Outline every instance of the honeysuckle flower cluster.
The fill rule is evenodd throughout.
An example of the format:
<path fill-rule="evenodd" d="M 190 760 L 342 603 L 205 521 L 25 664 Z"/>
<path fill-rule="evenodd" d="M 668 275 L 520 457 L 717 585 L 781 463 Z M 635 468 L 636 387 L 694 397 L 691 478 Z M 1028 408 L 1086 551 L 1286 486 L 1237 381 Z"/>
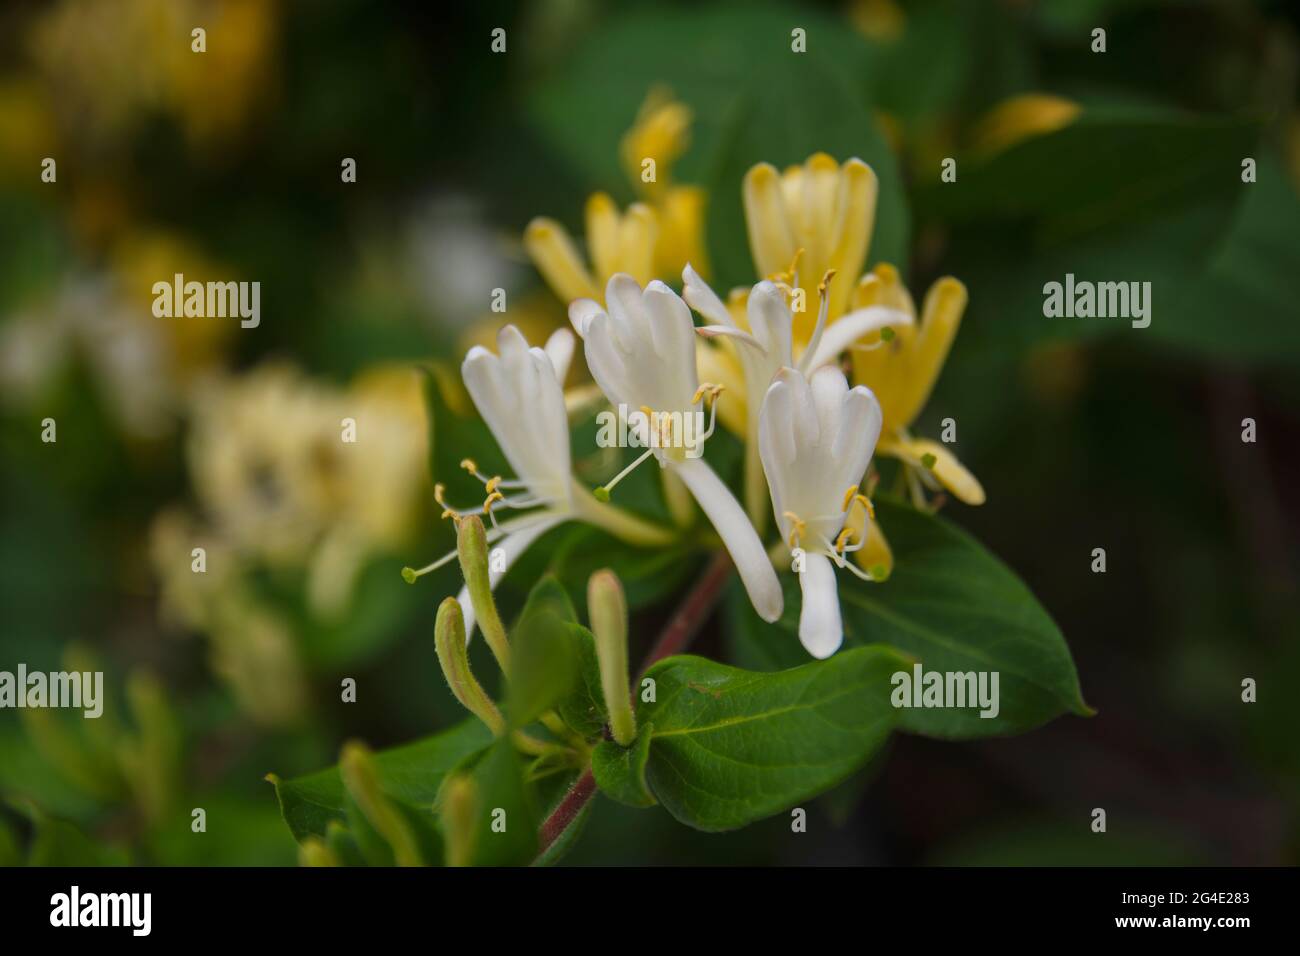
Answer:
<path fill-rule="evenodd" d="M 884 414 L 879 454 L 900 460 L 909 492 L 917 506 L 925 505 L 923 489 L 945 489 L 967 504 L 982 504 L 985 494 L 978 482 L 941 443 L 914 438 L 908 430 L 927 400 L 955 337 L 966 302 L 966 288 L 951 276 L 938 280 L 928 293 L 918 321 L 914 304 L 894 267 L 884 263 L 863 275 L 874 219 L 877 189 L 875 175 L 863 161 L 853 158 L 840 165 L 821 152 L 781 173 L 768 164 L 758 164 L 745 175 L 743 195 L 751 252 L 760 273 L 789 279 L 810 300 L 809 285 L 820 269 L 834 269 L 846 278 L 829 289 L 825 323 L 829 329 L 868 310 L 884 308 L 908 317 L 903 322 L 882 323 L 856 339 L 847 333 L 841 341 L 852 341 L 853 382 L 868 386 L 877 396 Z M 885 536 L 870 514 L 859 510 L 848 519 L 865 543 L 855 558 L 875 579 L 889 576 L 893 561 Z M 807 341 L 823 321 L 795 315 L 794 342 Z M 799 268 L 784 265 L 802 260 Z"/>
<path fill-rule="evenodd" d="M 878 190 L 875 172 L 858 158 L 840 164 L 821 152 L 781 173 L 765 162 L 752 168 L 741 184 L 749 241 L 760 280 L 751 287 L 717 294 L 688 257 L 681 263 L 682 295 L 657 278 L 691 243 L 662 246 L 661 214 L 668 183 L 638 188 L 643 200 L 622 213 L 601 193 L 587 202 L 588 268 L 572 238 L 551 219 L 533 220 L 524 243 L 546 281 L 566 304 L 593 380 L 611 406 L 642 412 L 633 424 L 644 453 L 605 485 L 590 492 L 573 478 L 563 384 L 574 343 L 565 329 L 553 334 L 544 349 L 530 348 L 514 327 L 501 330 L 497 355 L 477 346 L 461 368 L 468 391 L 518 477 L 484 476 L 472 461 L 463 464 L 485 484 L 482 508 L 445 511 L 457 520 L 478 509 L 491 519 L 490 542 L 502 548 L 490 584 L 541 534 L 565 520 L 586 520 L 639 545 L 656 546 L 679 531 L 648 526 L 609 503 L 611 491 L 632 469 L 653 457 L 662 469 L 666 499 L 678 525 L 687 525 L 696 502 L 730 554 L 751 602 L 762 619 L 774 622 L 784 609 L 772 555 L 760 539 L 769 507 L 802 586 L 799 638 L 812 655 L 825 658 L 840 646 L 843 635 L 835 574 L 836 567 L 873 582 L 886 580 L 894 562 L 869 497 L 877 476 L 868 470 L 874 453 L 898 459 L 902 484 L 918 507 L 929 507 L 924 492 L 945 490 L 968 504 L 983 503 L 983 488 L 945 447 L 910 432 L 939 374 L 965 308 L 966 289 L 952 277 L 934 283 L 919 313 L 893 267 L 883 263 L 865 274 Z M 634 176 L 643 152 L 669 167 L 682 150 L 690 114 L 678 103 L 652 97 L 623 143 L 623 160 Z M 745 439 L 744 509 L 700 454 L 714 424 L 693 438 L 673 424 L 701 414 L 707 402 L 712 416 Z M 846 354 L 852 359 L 853 387 L 837 365 Z M 528 513 L 498 522 L 497 511 L 516 508 Z"/>

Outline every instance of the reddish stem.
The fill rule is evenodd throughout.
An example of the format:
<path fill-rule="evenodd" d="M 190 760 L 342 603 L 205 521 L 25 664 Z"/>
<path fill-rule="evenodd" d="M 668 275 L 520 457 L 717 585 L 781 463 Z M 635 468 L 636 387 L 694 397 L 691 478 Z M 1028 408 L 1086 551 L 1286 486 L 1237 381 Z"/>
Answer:
<path fill-rule="evenodd" d="M 703 575 L 661 633 L 659 638 L 643 662 L 640 671 L 641 676 L 653 665 L 664 658 L 680 653 L 689 645 L 716 603 L 734 565 L 727 551 L 719 551 L 706 568 Z"/>
<path fill-rule="evenodd" d="M 586 804 L 594 794 L 596 787 L 592 771 L 588 768 L 579 778 L 560 803 L 542 824 L 540 831 L 541 852 L 545 852 L 579 816 Z"/>
<path fill-rule="evenodd" d="M 725 551 L 721 551 L 711 560 L 703 575 L 670 620 L 643 662 L 639 673 L 643 674 L 654 664 L 685 649 L 709 615 L 717 601 L 733 567 L 731 559 Z M 545 853 L 560 836 L 577 818 L 597 790 L 592 772 L 589 768 L 579 778 L 560 803 L 542 824 L 540 831 L 540 852 Z"/>

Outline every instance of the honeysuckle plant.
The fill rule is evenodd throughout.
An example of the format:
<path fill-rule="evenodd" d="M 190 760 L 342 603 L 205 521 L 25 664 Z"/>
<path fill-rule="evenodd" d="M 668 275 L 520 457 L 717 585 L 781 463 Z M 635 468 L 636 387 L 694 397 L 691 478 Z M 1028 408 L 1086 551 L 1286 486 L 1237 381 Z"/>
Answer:
<path fill-rule="evenodd" d="M 955 279 L 939 280 L 918 314 L 893 268 L 881 263 L 863 276 L 876 201 L 877 177 L 866 163 L 818 155 L 782 174 L 762 163 L 741 184 L 759 283 L 719 296 L 688 261 L 682 264 L 680 295 L 643 229 L 596 199 L 587 237 L 598 277 L 585 269 L 575 243 L 544 220 L 530 224 L 525 243 L 563 300 L 595 388 L 626 427 L 598 481 L 580 480 L 578 465 L 610 436 L 592 435 L 589 403 L 567 402 L 564 383 L 578 343 L 567 328 L 532 348 L 513 325 L 500 329 L 496 352 L 477 345 L 464 357 L 460 381 L 437 375 L 429 392 L 434 476 L 462 469 L 481 484 L 482 501 L 456 508 L 441 481 L 433 494 L 456 533 L 456 549 L 424 569 L 403 571 L 412 584 L 428 575 L 449 591 L 431 625 L 443 680 L 470 718 L 429 738 L 376 755 L 357 742 L 345 745 L 338 767 L 276 783 L 284 817 L 309 864 L 521 864 L 554 862 L 574 844 L 594 803 L 607 799 L 671 816 L 700 831 L 732 829 L 801 806 L 867 765 L 893 731 L 957 740 L 1026 731 L 1063 713 L 1088 714 L 1064 637 L 1024 584 L 973 539 L 939 518 L 921 490 L 941 486 L 970 504 L 983 501 L 983 488 L 944 450 L 909 433 L 951 348 L 967 292 Z M 901 682 L 923 672 L 953 675 L 995 672 L 1001 693 L 996 709 L 895 693 Z M 728 663 L 682 653 L 695 634 L 712 621 Z M 480 629 L 499 674 L 499 693 L 472 662 L 470 640 Z M 882 454 L 900 460 L 899 496 L 882 489 L 872 460 Z M 663 128 L 645 140 L 671 142 L 684 118 L 670 112 L 642 121 Z M 463 586 L 433 572 L 458 560 Z M 629 671 L 630 648 L 648 648 L 637 671 Z M 642 625 L 667 620 L 653 644 Z M 640 478 L 652 460 L 664 481 Z M 518 609 L 508 627 L 497 600 Z"/>

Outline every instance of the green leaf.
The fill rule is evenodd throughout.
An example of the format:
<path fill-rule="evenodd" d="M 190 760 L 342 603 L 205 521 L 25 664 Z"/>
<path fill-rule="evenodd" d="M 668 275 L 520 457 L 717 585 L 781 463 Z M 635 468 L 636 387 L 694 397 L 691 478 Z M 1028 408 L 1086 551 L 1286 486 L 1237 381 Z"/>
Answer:
<path fill-rule="evenodd" d="M 551 697 L 546 707 L 554 705 L 560 716 L 568 726 L 589 739 L 600 735 L 607 720 L 593 636 L 588 629 L 577 623 L 577 615 L 567 592 L 555 576 L 546 574 L 534 587 L 512 631 L 512 643 L 514 633 L 532 626 L 529 622 L 545 618 L 561 626 L 563 637 L 551 632 L 545 641 L 536 642 L 555 645 L 554 654 L 559 657 L 564 667 L 556 667 L 554 661 L 537 661 L 538 669 L 552 674 L 552 681 L 563 689 Z M 527 677 L 526 682 L 533 683 L 534 677 Z"/>
<path fill-rule="evenodd" d="M 973 538 L 942 519 L 881 498 L 877 503 L 877 517 L 895 553 L 892 577 L 883 584 L 867 583 L 844 571 L 839 574 L 838 585 L 847 647 L 884 643 L 918 658 L 925 671 L 965 672 L 998 671 L 1000 710 L 996 718 L 980 718 L 978 709 L 902 708 L 899 726 L 904 731 L 942 738 L 970 738 L 1017 733 L 1031 729 L 1063 713 L 1091 714 L 1084 702 L 1070 652 L 1058 627 L 1019 578 Z M 796 638 L 801 597 L 794 575 L 783 575 L 786 597 L 784 616 L 775 626 L 761 624 L 748 607 L 733 598 L 728 603 L 734 651 L 738 660 L 752 667 L 782 667 L 807 656 Z"/>
<path fill-rule="evenodd" d="M 568 592 L 554 575 L 547 575 L 538 580 L 529 593 L 528 598 L 511 631 L 527 625 L 531 617 L 547 613 L 565 622 L 577 622 L 578 616 Z"/>
<path fill-rule="evenodd" d="M 492 741 L 491 734 L 478 719 L 470 719 L 438 735 L 376 754 L 381 786 L 384 792 L 396 801 L 431 813 L 439 788 L 446 774 L 469 756 L 486 748 Z M 326 770 L 284 781 L 272 776 L 285 822 L 299 843 L 308 835 L 325 837 L 330 822 L 346 823 L 346 793 L 337 766 Z"/>
<path fill-rule="evenodd" d="M 636 738 L 630 747 L 623 747 L 612 740 L 601 741 L 592 753 L 592 771 L 600 790 L 616 801 L 635 807 L 648 807 L 656 802 L 647 785 L 646 770 L 654 724 L 646 723 L 640 727 Z"/>
<path fill-rule="evenodd" d="M 491 746 L 476 762 L 471 772 L 475 786 L 476 798 L 472 860 L 475 866 L 508 866 L 527 865 L 537 857 L 539 816 L 537 797 L 524 780 L 523 763 L 511 742 L 504 738 Z"/>
<path fill-rule="evenodd" d="M 577 659 L 578 679 L 571 693 L 560 700 L 557 709 L 561 717 L 568 726 L 586 738 L 591 739 L 600 735 L 608 720 L 608 714 L 604 700 L 598 659 L 595 648 L 594 636 L 586 627 L 572 623 L 569 627 L 571 644 Z"/>
<path fill-rule="evenodd" d="M 1128 228 L 1163 211 L 1201 202 L 1208 197 L 1234 197 L 1239 183 L 1240 158 L 1250 153 L 1260 131 L 1257 121 L 1197 115 L 1150 107 L 1102 106 L 1084 109 L 1073 122 L 1053 132 L 1023 140 L 991 155 L 960 158 L 960 188 L 933 180 L 918 196 L 918 208 L 952 222 L 1029 219 L 1039 224 L 1040 235 L 1065 236 L 1081 235 L 1108 227 Z"/>
<path fill-rule="evenodd" d="M 546 577 L 535 585 L 524 608 L 510 634 L 512 675 L 509 684 L 507 712 L 514 727 L 525 726 L 562 701 L 572 696 L 579 684 L 580 653 L 577 639 L 572 632 L 575 613 L 566 593 L 553 578 Z"/>
<path fill-rule="evenodd" d="M 351 845 L 342 840 L 337 827 L 327 827 L 327 833 L 331 838 L 331 844 L 337 844 L 342 850 L 341 859 L 351 858 L 353 848 L 359 852 L 363 862 L 370 866 L 395 866 L 396 860 L 393 848 L 373 826 L 350 795 L 345 792 L 345 815 L 347 822 L 346 833 L 352 840 Z M 418 847 L 421 861 L 426 865 L 437 865 L 443 860 L 442 840 L 434 824 L 434 818 L 428 808 L 418 808 L 395 799 L 391 801 L 393 809 L 406 821 Z"/>
<path fill-rule="evenodd" d="M 778 673 L 748 672 L 694 656 L 672 657 L 654 666 L 646 675 L 655 680 L 656 702 L 641 705 L 637 718 L 652 726 L 646 776 L 651 792 L 675 818 L 697 829 L 712 831 L 733 829 L 787 809 L 834 786 L 864 764 L 884 742 L 899 713 L 890 705 L 890 675 L 907 663 L 889 647 L 863 647 Z"/>

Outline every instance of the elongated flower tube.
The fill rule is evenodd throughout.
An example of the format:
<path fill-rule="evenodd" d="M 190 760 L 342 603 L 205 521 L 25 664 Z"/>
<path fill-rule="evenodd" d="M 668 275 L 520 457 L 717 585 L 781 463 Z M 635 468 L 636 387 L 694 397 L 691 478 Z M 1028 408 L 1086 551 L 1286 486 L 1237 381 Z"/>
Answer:
<path fill-rule="evenodd" d="M 662 281 L 653 281 L 643 290 L 632 277 L 621 273 L 610 278 L 605 297 L 609 312 L 592 300 L 578 300 L 570 305 L 570 318 L 583 339 L 588 368 L 610 402 L 617 407 L 642 411 L 636 433 L 646 450 L 637 463 L 652 455 L 680 478 L 710 520 L 731 555 L 751 601 L 761 617 L 774 622 L 783 610 L 779 583 L 757 533 L 731 492 L 699 455 L 711 428 L 695 431 L 680 424 L 702 418 L 702 397 L 711 387 L 698 384 L 694 327 L 686 303 Z"/>
<path fill-rule="evenodd" d="M 829 327 L 830 289 L 835 273 L 827 272 L 818 287 L 818 319 L 808 340 L 794 360 L 793 330 L 795 318 L 786 295 L 790 288 L 765 279 L 752 287 L 745 302 L 748 331 L 741 329 L 719 297 L 688 264 L 683 273 L 684 298 L 710 325 L 696 330 L 704 338 L 724 338 L 734 342 L 745 380 L 746 438 L 745 497 L 750 520 L 761 528 L 767 505 L 758 449 L 758 412 L 768 388 L 780 367 L 793 367 L 805 375 L 833 361 L 855 342 L 870 334 L 911 325 L 914 320 L 909 313 L 883 305 L 871 305 L 851 312 Z"/>
<path fill-rule="evenodd" d="M 843 373 L 830 366 L 818 369 L 810 378 L 794 368 L 781 369 L 767 392 L 760 414 L 759 439 L 761 459 L 771 493 L 774 514 L 784 539 L 796 558 L 803 557 L 799 578 L 802 594 L 798 636 L 809 653 L 820 659 L 832 655 L 842 643 L 843 631 L 833 564 L 865 578 L 844 556 L 862 546 L 843 530 L 850 511 L 858 507 L 870 511 L 871 505 L 858 490 L 881 431 L 881 408 L 873 393 L 863 385 L 850 389 Z"/>
<path fill-rule="evenodd" d="M 461 465 L 483 483 L 486 496 L 482 506 L 460 511 L 445 504 L 442 485 L 435 486 L 435 498 L 444 508 L 444 515 L 456 521 L 469 514 L 482 514 L 491 521 L 485 536 L 493 551 L 488 584 L 493 589 L 519 556 L 542 535 L 566 520 L 589 522 L 630 543 L 646 546 L 661 546 L 673 540 L 671 533 L 599 501 L 572 476 L 568 424 L 561 384 L 573 352 L 574 338 L 566 328 L 553 333 L 544 348 L 530 347 L 516 327 L 507 324 L 499 333 L 497 355 L 478 345 L 470 350 L 462 365 L 462 377 L 472 399 L 517 477 L 510 479 L 482 474 L 475 463 L 467 458 Z M 465 616 L 465 636 L 472 636 L 475 622 L 468 586 L 457 597 Z M 420 570 L 404 568 L 403 575 L 409 582 L 457 558 L 455 550 Z M 497 521 L 499 511 L 523 510 L 518 517 Z"/>

